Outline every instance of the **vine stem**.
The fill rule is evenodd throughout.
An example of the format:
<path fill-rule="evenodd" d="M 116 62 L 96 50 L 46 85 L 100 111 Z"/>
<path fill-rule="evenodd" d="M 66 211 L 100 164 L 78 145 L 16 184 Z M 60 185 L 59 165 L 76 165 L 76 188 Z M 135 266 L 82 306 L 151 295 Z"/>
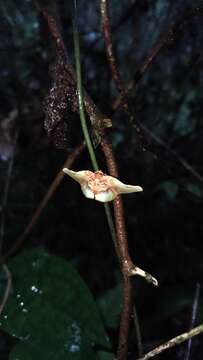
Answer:
<path fill-rule="evenodd" d="M 83 98 L 82 77 L 81 72 L 80 51 L 79 38 L 76 13 L 77 15 L 77 7 L 76 0 L 74 0 L 73 24 L 73 28 L 74 50 L 75 54 L 76 76 L 76 80 L 77 92 L 79 107 L 79 112 L 81 124 L 86 145 L 91 159 L 92 165 L 95 171 L 99 170 L 99 166 L 96 157 L 89 133 L 86 120 L 84 106 Z"/>
<path fill-rule="evenodd" d="M 84 107 L 83 90 L 82 81 L 81 68 L 80 53 L 79 36 L 77 22 L 77 5 L 76 0 L 74 0 L 73 23 L 73 28 L 74 50 L 75 54 L 76 76 L 76 81 L 77 91 L 79 110 L 80 120 L 83 133 L 85 141 L 90 157 L 94 171 L 98 171 L 99 167 L 94 150 L 87 125 Z M 112 217 L 109 205 L 106 202 L 104 205 L 107 221 L 110 231 L 113 242 L 116 248 L 116 234 Z"/>

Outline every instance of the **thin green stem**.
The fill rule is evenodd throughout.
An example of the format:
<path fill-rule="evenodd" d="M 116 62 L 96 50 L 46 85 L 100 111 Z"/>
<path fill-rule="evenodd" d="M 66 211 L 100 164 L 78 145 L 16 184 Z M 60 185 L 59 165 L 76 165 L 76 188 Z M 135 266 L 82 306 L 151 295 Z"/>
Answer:
<path fill-rule="evenodd" d="M 83 96 L 82 79 L 81 70 L 80 53 L 79 36 L 77 24 L 77 9 L 76 0 L 74 0 L 73 23 L 73 30 L 74 48 L 75 56 L 76 72 L 77 88 L 77 92 L 79 108 L 79 112 L 81 125 L 84 137 L 88 150 L 92 164 L 93 168 L 95 171 L 99 170 L 99 166 L 96 157 L 89 133 L 85 114 Z M 109 204 L 105 203 L 104 206 L 108 224 L 110 232 L 117 252 L 116 238 L 116 234 L 114 224 L 111 213 Z"/>
<path fill-rule="evenodd" d="M 112 217 L 110 208 L 109 204 L 105 203 L 104 202 L 104 206 L 107 220 L 108 224 L 111 234 L 112 239 L 114 244 L 115 249 L 118 256 L 118 260 L 119 258 L 117 242 L 116 234 L 114 224 Z"/>
<path fill-rule="evenodd" d="M 76 1 L 74 1 L 74 5 L 73 24 L 73 33 L 74 43 L 75 59 L 76 69 L 77 89 L 77 93 L 79 106 L 79 110 L 81 125 L 83 132 L 83 133 L 90 157 L 91 159 L 92 165 L 95 171 L 99 170 L 99 168 L 94 149 L 92 144 L 87 125 L 85 114 L 83 98 L 82 80 L 81 71 L 80 53 L 79 38 L 77 23 L 76 14 L 77 9 L 76 5 Z"/>

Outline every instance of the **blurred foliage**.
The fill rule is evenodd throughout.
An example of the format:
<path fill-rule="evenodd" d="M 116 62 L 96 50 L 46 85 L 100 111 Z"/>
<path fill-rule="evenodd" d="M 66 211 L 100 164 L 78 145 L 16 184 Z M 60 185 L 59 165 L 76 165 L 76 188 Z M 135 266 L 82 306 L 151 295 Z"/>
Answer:
<path fill-rule="evenodd" d="M 12 260 L 9 266 L 13 275 L 13 290 L 8 302 L 1 317 L 0 327 L 17 339 L 21 341 L 13 350 L 10 357 L 12 359 L 32 359 L 39 358 L 60 359 L 66 359 L 68 354 L 68 359 L 83 359 L 85 353 L 88 359 L 97 358 L 92 348 L 103 348 L 108 350 L 110 347 L 109 341 L 102 324 L 95 304 L 85 284 L 71 265 L 61 259 L 38 250 L 23 253 Z"/>
<path fill-rule="evenodd" d="M 133 125 L 123 110 L 112 111 L 112 105 L 117 95 L 110 73 L 100 27 L 99 2 L 78 1 L 84 85 L 101 110 L 113 118 L 113 130 L 108 134 L 113 143 L 122 181 L 142 185 L 144 193 L 124 197 L 130 252 L 134 261 L 159 279 L 160 287 L 156 290 L 140 279 L 135 280 L 134 298 L 137 305 L 145 351 L 163 341 L 189 328 L 196 283 L 202 287 L 203 269 L 202 257 L 203 213 L 203 168 L 202 164 L 203 142 L 202 96 L 203 92 L 203 63 L 202 52 L 203 30 L 202 16 L 189 17 L 185 22 L 186 15 L 203 5 L 202 0 L 140 0 L 110 1 L 113 45 L 124 84 L 131 80 L 162 33 L 178 18 L 182 25 L 169 40 L 149 67 L 138 87 L 132 90 L 128 97 L 135 119 L 143 126 L 148 147 L 144 152 L 138 141 Z M 1 25 L 0 42 L 0 74 L 1 78 L 0 97 L 1 110 L 0 117 L 0 186 L 2 198 L 7 176 L 7 171 L 13 150 L 13 129 L 18 127 L 19 133 L 9 190 L 6 212 L 3 252 L 7 252 L 24 228 L 55 175 L 67 156 L 82 139 L 78 116 L 68 113 L 66 117 L 68 147 L 60 150 L 48 139 L 44 127 L 43 101 L 50 88 L 51 80 L 49 69 L 55 60 L 55 49 L 45 21 L 33 1 L 7 0 L 0 3 L 0 21 Z M 42 246 L 51 253 L 64 257 L 75 265 L 96 298 L 112 344 L 116 347 L 118 318 L 121 304 L 118 266 L 101 205 L 84 199 L 77 186 L 69 180 L 65 179 L 44 212 L 24 247 Z M 43 1 L 54 13 L 58 4 L 58 16 L 68 53 L 73 58 L 73 49 L 70 2 L 60 1 Z M 26 287 L 26 276 L 29 276 L 30 262 L 24 262 L 19 250 L 18 258 L 11 260 L 12 275 L 18 277 L 18 287 Z M 9 351 L 14 345 L 13 340 L 2 332 L 0 342 L 0 359 L 7 360 Z M 193 340 L 192 359 L 201 360 L 203 349 L 201 338 Z M 72 167 L 76 170 L 90 168 L 90 163 L 85 151 Z M 184 358 L 184 345 L 165 354 L 165 359 Z M 13 359 L 30 350 L 29 345 L 19 342 L 12 352 Z M 129 358 L 135 358 L 137 352 L 134 332 L 131 339 Z M 203 303 L 201 288 L 197 321 L 203 321 Z M 62 289 L 55 292 L 51 301 L 66 292 L 69 286 L 67 280 Z M 54 260 L 56 272 L 69 265 L 60 260 Z M 25 274 L 23 278 L 12 268 L 14 261 Z M 105 168 L 104 160 L 98 148 L 98 155 L 101 168 Z M 69 270 L 64 271 L 60 284 L 66 278 Z M 11 122 L 13 111 L 17 113 L 12 126 Z M 6 282 L 1 278 L 1 291 Z M 69 311 L 66 304 L 65 313 Z"/>
<path fill-rule="evenodd" d="M 108 328 L 117 328 L 119 323 L 119 317 L 121 312 L 122 306 L 122 285 L 120 284 L 107 291 L 104 295 L 99 298 L 98 303 L 99 308 L 105 325 Z"/>

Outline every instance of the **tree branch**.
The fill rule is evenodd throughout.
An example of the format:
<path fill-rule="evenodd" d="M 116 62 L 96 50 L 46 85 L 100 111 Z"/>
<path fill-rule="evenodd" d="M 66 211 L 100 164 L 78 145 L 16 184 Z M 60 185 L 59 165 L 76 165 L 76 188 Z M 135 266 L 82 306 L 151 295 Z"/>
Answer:
<path fill-rule="evenodd" d="M 118 345 L 117 358 L 119 360 L 124 360 L 127 358 L 128 344 L 128 340 L 129 328 L 132 312 L 132 287 L 131 276 L 135 275 L 139 275 L 144 276 L 147 281 L 151 282 L 155 285 L 159 284 L 156 279 L 155 279 L 149 274 L 135 266 L 132 261 L 129 254 L 127 236 L 124 213 L 122 199 L 120 195 L 113 201 L 117 240 L 117 245 L 119 260 L 123 277 L 123 303 L 120 324 L 119 341 Z M 105 156 L 108 168 L 109 173 L 111 176 L 118 177 L 118 171 L 112 148 L 104 136 L 103 137 L 101 142 L 101 146 Z"/>
<path fill-rule="evenodd" d="M 109 16 L 108 11 L 108 0 L 101 0 L 100 2 L 101 18 L 101 22 L 103 33 L 105 44 L 106 51 L 107 53 L 108 59 L 112 74 L 113 79 L 115 83 L 119 93 L 123 93 L 123 88 L 117 68 L 116 60 L 114 55 L 112 43 L 111 33 Z"/>
<path fill-rule="evenodd" d="M 127 113 L 132 123 L 134 123 L 136 134 L 139 139 L 144 147 L 145 144 L 144 135 L 141 128 L 139 124 L 136 120 L 133 113 L 130 110 L 130 106 L 127 100 L 126 99 L 125 94 L 126 90 L 120 76 L 116 60 L 113 49 L 111 32 L 109 15 L 108 12 L 108 0 L 101 0 L 100 2 L 101 22 L 103 33 L 103 34 L 107 56 L 111 71 L 112 77 L 119 93 L 119 95 L 118 99 L 121 98 L 121 103 L 119 102 L 118 106 L 122 105 L 122 106 Z"/>
<path fill-rule="evenodd" d="M 187 340 L 192 338 L 193 337 L 198 335 L 203 332 L 203 324 L 194 328 L 190 331 L 182 334 L 178 336 L 159 346 L 142 357 L 137 360 L 147 360 L 161 353 L 166 350 L 176 346 Z"/>
<path fill-rule="evenodd" d="M 192 17 L 199 16 L 203 14 L 203 7 L 194 7 L 192 11 L 188 12 L 180 16 L 178 20 L 172 22 L 172 24 L 165 32 L 161 34 L 158 40 L 154 46 L 150 49 L 149 53 L 139 69 L 135 73 L 132 80 L 126 85 L 124 92 L 120 93 L 116 100 L 114 102 L 112 107 L 115 111 L 123 103 L 124 99 L 134 87 L 137 88 L 137 86 L 144 75 L 157 56 L 167 43 L 172 39 L 173 39 L 177 32 L 181 31 L 187 23 Z"/>
<path fill-rule="evenodd" d="M 39 219 L 42 212 L 60 184 L 63 179 L 65 175 L 60 169 L 56 176 L 50 185 L 47 191 L 42 200 L 35 211 L 31 219 L 25 228 L 23 232 L 17 239 L 15 243 L 11 248 L 3 257 L 3 261 L 4 261 L 9 257 L 14 254 L 18 249 L 24 242 L 27 238 L 33 228 L 36 224 Z M 70 168 L 74 162 L 80 154 L 81 153 L 85 146 L 84 144 L 80 144 L 80 145 L 76 147 L 72 153 L 68 156 L 65 162 L 62 167 L 62 168 L 66 167 Z"/>
<path fill-rule="evenodd" d="M 2 264 L 2 267 L 5 273 L 6 279 L 7 279 L 7 283 L 4 294 L 2 301 L 0 305 L 0 315 L 1 315 L 8 299 L 10 292 L 12 284 L 12 279 L 11 274 L 6 264 Z"/>
<path fill-rule="evenodd" d="M 146 126 L 142 124 L 141 126 L 144 131 L 158 144 L 160 145 L 168 151 L 168 153 L 172 155 L 182 166 L 185 169 L 190 173 L 198 180 L 203 183 L 203 178 L 191 164 L 175 150 L 173 149 L 158 136 L 153 132 L 146 127 Z"/>

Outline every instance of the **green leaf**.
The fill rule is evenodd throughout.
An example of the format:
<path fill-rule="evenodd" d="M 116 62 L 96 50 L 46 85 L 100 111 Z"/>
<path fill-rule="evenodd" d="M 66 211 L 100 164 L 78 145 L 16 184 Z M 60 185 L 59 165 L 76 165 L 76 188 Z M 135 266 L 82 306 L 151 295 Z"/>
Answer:
<path fill-rule="evenodd" d="M 114 354 L 109 352 L 103 351 L 99 351 L 98 355 L 99 359 L 100 360 L 114 360 L 115 358 Z"/>
<path fill-rule="evenodd" d="M 13 291 L 0 318 L 0 328 L 4 330 L 22 342 L 12 351 L 10 359 L 28 360 L 45 358 L 51 360 L 73 359 L 79 360 L 84 358 L 95 359 L 96 354 L 93 350 L 94 344 L 97 348 L 110 349 L 110 345 L 102 323 L 95 303 L 87 287 L 75 269 L 66 261 L 53 255 L 49 255 L 41 250 L 34 250 L 24 253 L 13 259 L 9 265 L 13 278 Z"/>
<path fill-rule="evenodd" d="M 50 360 L 60 359 L 64 360 L 68 358 L 69 359 L 79 360 L 84 359 L 93 360 L 97 359 L 95 353 L 91 348 L 86 345 L 85 346 L 80 348 L 80 351 L 72 351 L 74 352 L 68 354 L 64 354 L 64 352 L 60 350 L 56 352 L 51 349 L 49 349 L 46 347 L 42 348 L 33 346 L 29 344 L 20 342 L 22 343 L 17 344 L 10 354 L 9 360 L 43 360 L 48 358 Z"/>
<path fill-rule="evenodd" d="M 120 284 L 115 287 L 107 291 L 105 295 L 104 295 L 99 299 L 98 304 L 105 326 L 111 328 L 117 328 L 122 307 L 122 285 Z"/>

